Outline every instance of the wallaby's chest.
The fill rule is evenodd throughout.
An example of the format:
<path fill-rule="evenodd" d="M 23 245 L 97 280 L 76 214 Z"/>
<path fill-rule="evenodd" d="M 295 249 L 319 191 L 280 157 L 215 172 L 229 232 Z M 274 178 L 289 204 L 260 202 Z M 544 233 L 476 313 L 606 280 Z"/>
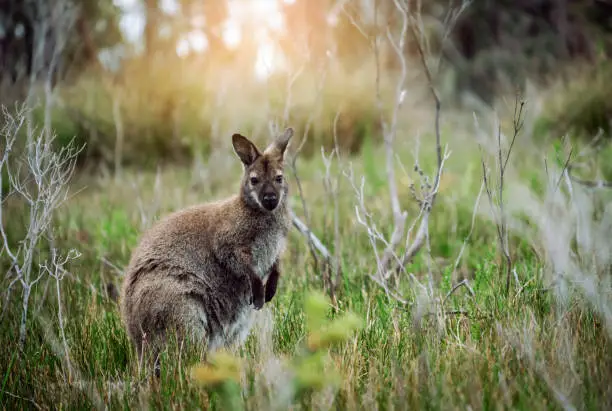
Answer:
<path fill-rule="evenodd" d="M 285 236 L 282 230 L 278 229 L 279 230 L 264 230 L 255 237 L 252 246 L 252 251 L 253 261 L 257 274 L 263 278 L 268 274 L 271 267 L 283 250 L 285 246 Z"/>

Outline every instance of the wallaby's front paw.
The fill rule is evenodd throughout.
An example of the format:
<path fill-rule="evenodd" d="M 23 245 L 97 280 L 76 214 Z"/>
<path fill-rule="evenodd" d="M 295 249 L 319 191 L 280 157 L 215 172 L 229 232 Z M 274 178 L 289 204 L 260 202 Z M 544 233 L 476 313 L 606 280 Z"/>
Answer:
<path fill-rule="evenodd" d="M 276 291 L 276 284 L 273 285 L 273 286 L 266 284 L 265 293 L 265 301 L 266 303 L 271 301 L 275 295 Z"/>
<path fill-rule="evenodd" d="M 252 303 L 255 309 L 259 310 L 263 307 L 264 303 L 265 291 L 264 286 L 260 278 L 256 277 L 252 277 Z"/>
<path fill-rule="evenodd" d="M 254 308 L 257 310 L 259 310 L 263 307 L 264 303 L 264 299 L 262 295 L 260 298 L 254 298 L 253 301 Z"/>
<path fill-rule="evenodd" d="M 277 290 L 279 275 L 280 275 L 279 271 L 278 262 L 275 262 L 272 268 L 269 276 L 265 285 L 265 301 L 266 303 L 270 302 L 275 295 Z"/>

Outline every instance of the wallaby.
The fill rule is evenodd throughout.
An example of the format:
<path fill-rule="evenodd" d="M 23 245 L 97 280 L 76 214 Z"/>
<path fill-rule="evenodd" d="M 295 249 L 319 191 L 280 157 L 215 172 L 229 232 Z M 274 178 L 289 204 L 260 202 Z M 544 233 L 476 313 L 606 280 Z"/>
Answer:
<path fill-rule="evenodd" d="M 293 134 L 293 128 L 288 128 L 262 152 L 247 138 L 239 134 L 232 135 L 233 148 L 243 164 L 244 171 L 239 194 L 223 200 L 190 207 L 167 216 L 145 232 L 133 253 L 125 274 L 120 300 L 122 316 L 130 338 L 142 361 L 145 348 L 156 358 L 169 332 L 176 331 L 178 335 L 202 344 L 205 353 L 221 347 L 244 342 L 250 330 L 253 308 L 259 310 L 275 296 L 280 272 L 279 260 L 291 222 L 287 206 L 288 185 L 283 173 L 285 151 Z M 155 373 L 159 376 L 159 361 L 155 359 Z"/>

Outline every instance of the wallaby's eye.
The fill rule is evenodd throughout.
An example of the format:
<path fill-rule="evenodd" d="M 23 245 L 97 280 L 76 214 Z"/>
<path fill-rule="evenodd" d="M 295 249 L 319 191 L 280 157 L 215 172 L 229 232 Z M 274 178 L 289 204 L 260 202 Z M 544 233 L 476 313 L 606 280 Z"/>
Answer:
<path fill-rule="evenodd" d="M 252 177 L 250 178 L 250 182 L 252 185 L 256 185 L 259 181 L 260 180 L 256 177 Z"/>
<path fill-rule="evenodd" d="M 283 179 L 283 176 L 281 175 L 276 176 L 276 179 L 275 179 L 277 183 L 282 183 Z"/>

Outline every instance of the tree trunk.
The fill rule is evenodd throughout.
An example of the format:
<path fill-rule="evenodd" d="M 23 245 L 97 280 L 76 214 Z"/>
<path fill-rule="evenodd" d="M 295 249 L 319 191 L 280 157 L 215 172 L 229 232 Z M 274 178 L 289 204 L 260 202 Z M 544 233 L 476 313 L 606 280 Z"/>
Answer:
<path fill-rule="evenodd" d="M 156 39 L 158 30 L 159 20 L 159 9 L 157 0 L 145 0 L 145 9 L 146 19 L 144 31 L 144 46 L 145 54 L 149 56 L 153 55 L 155 51 L 156 43 Z"/>

